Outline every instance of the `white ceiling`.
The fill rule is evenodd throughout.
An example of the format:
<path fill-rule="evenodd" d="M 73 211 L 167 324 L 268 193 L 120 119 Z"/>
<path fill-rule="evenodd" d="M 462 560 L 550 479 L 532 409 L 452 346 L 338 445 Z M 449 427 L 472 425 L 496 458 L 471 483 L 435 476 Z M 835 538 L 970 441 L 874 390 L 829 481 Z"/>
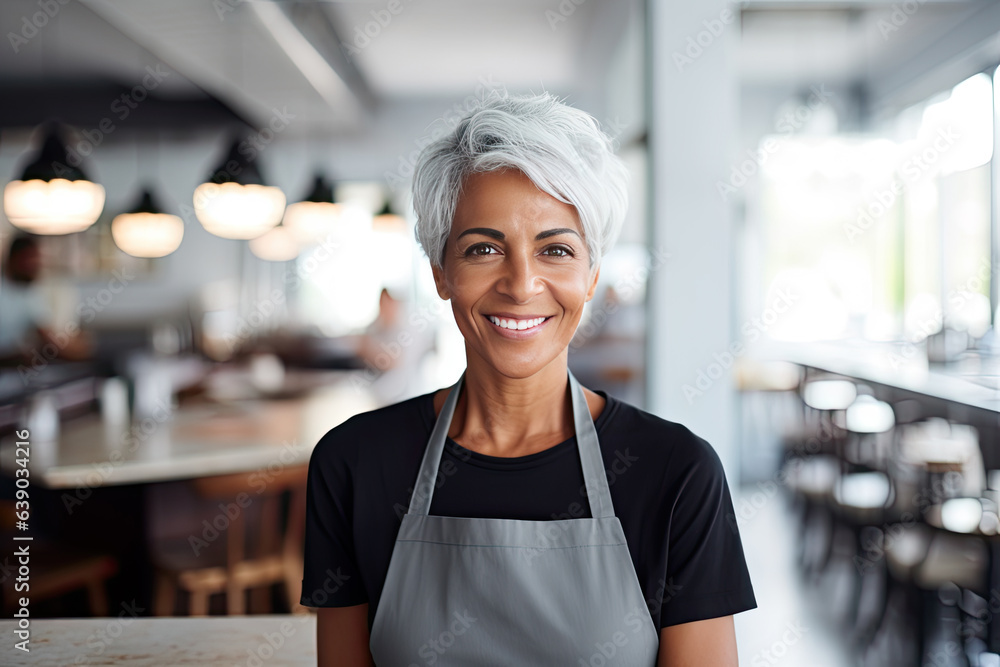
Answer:
<path fill-rule="evenodd" d="M 588 1 L 576 7 L 571 15 L 550 21 L 546 13 L 559 4 L 534 0 L 438 0 L 434 2 L 402 0 L 402 10 L 383 28 L 375 22 L 372 13 L 384 10 L 385 2 L 341 2 L 328 4 L 329 12 L 339 26 L 342 40 L 358 50 L 355 61 L 374 89 L 387 96 L 452 96 L 468 94 L 481 76 L 485 75 L 515 89 L 577 89 L 588 73 L 582 70 L 585 52 L 598 5 L 613 5 L 613 2 Z M 367 30 L 375 35 L 366 44 Z"/>
<path fill-rule="evenodd" d="M 461 100 L 485 81 L 517 91 L 548 90 L 561 94 L 593 94 L 623 33 L 629 7 L 639 0 L 590 0 L 578 6 L 566 0 L 573 11 L 554 24 L 549 21 L 560 2 L 529 0 L 401 0 L 399 15 L 388 15 L 386 0 L 333 2 L 272 2 L 261 0 L 81 0 L 64 5 L 16 54 L 0 48 L 0 82 L 22 82 L 113 81 L 128 88 L 141 82 L 147 66 L 159 64 L 173 73 L 155 94 L 178 97 L 208 95 L 226 105 L 239 117 L 259 127 L 267 124 L 275 109 L 287 109 L 297 117 L 287 136 L 326 136 L 348 133 L 366 124 L 381 105 L 414 99 Z M 4 0 L 0 5 L 0 25 L 17 26 L 40 10 L 36 0 Z M 359 31 L 379 32 L 368 43 L 356 42 Z M 347 45 L 363 44 L 355 55 L 347 55 Z M 383 28 L 374 20 L 392 16 Z"/>
<path fill-rule="evenodd" d="M 361 0 L 330 2 L 270 2 L 263 0 L 84 0 L 68 3 L 17 52 L 0 48 L 0 85 L 27 81 L 49 83 L 58 91 L 63 82 L 113 81 L 129 88 L 142 80 L 147 66 L 163 65 L 173 73 L 155 92 L 160 97 L 220 100 L 236 117 L 263 128 L 277 109 L 287 109 L 297 117 L 286 135 L 301 137 L 344 135 L 371 128 L 387 107 L 423 104 L 444 108 L 474 92 L 483 82 L 517 91 L 547 90 L 577 98 L 601 99 L 609 62 L 624 36 L 628 11 L 642 0 L 588 0 L 578 5 L 570 0 L 399 0 L 399 13 L 388 15 L 389 0 Z M 751 0 L 740 3 L 743 13 L 739 69 L 744 89 L 806 86 L 816 82 L 865 88 L 873 95 L 906 87 L 908 82 L 1000 29 L 1000 3 L 984 0 L 922 1 L 898 31 L 882 34 L 899 2 L 888 0 Z M 5 0 L 0 3 L 0 23 L 10 31 L 40 10 L 36 0 Z M 568 16 L 558 15 L 560 6 L 574 8 Z M 355 41 L 367 30 L 368 43 Z M 351 56 L 346 46 L 361 47 Z"/>

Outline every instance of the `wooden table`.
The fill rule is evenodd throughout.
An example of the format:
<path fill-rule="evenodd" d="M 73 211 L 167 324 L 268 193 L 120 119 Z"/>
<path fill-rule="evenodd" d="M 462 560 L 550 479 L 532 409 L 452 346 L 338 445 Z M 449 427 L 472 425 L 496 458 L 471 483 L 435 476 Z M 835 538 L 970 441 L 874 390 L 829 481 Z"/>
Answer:
<path fill-rule="evenodd" d="M 250 472 L 274 465 L 286 466 L 306 463 L 316 442 L 330 429 L 354 415 L 378 407 L 372 394 L 366 390 L 359 371 L 328 372 L 329 383 L 300 398 L 217 401 L 205 401 L 183 406 L 171 413 L 163 412 L 128 426 L 108 427 L 96 414 L 64 424 L 57 443 L 34 442 L 29 435 L 31 484 L 53 489 L 86 488 L 156 482 L 240 472 Z M 0 468 L 9 476 L 15 469 L 15 437 L 10 437 L 0 445 Z"/>
<path fill-rule="evenodd" d="M 117 616 L 107 618 L 34 620 L 30 625 L 29 653 L 14 648 L 19 639 L 14 633 L 17 624 L 13 621 L 0 621 L 0 635 L 4 644 L 0 650 L 0 664 L 12 667 L 22 665 L 69 666 L 76 665 L 146 667 L 197 665 L 204 667 L 265 666 L 316 666 L 315 619 L 314 614 L 231 617 L 169 618 L 137 618 L 132 611 L 123 609 Z"/>

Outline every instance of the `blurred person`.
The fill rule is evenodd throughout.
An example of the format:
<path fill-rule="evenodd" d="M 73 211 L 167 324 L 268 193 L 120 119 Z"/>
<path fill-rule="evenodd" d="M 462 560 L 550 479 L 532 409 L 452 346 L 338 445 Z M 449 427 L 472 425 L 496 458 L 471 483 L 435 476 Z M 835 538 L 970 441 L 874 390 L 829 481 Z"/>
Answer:
<path fill-rule="evenodd" d="M 434 343 L 434 330 L 427 322 L 420 322 L 416 326 L 407 322 L 407 302 L 396 298 L 386 287 L 380 291 L 378 315 L 358 340 L 357 353 L 367 366 L 369 371 L 376 374 L 369 387 L 380 402 L 385 403 L 411 397 L 415 386 L 420 386 L 419 370 L 421 362 Z"/>
<path fill-rule="evenodd" d="M 399 300 L 392 295 L 387 288 L 382 288 L 379 298 L 379 309 L 376 318 L 367 328 L 358 342 L 357 354 L 369 365 L 383 371 L 397 367 L 401 355 L 395 354 L 384 354 L 383 346 L 392 341 L 402 328 L 401 314 L 402 306 Z"/>
<path fill-rule="evenodd" d="M 645 362 L 645 316 L 643 302 L 633 299 L 625 300 L 612 285 L 607 285 L 603 293 L 603 298 L 594 300 L 589 320 L 579 328 L 572 344 L 571 364 L 582 381 L 590 381 L 605 388 L 620 399 L 633 404 L 641 403 L 643 394 L 643 373 Z"/>
<path fill-rule="evenodd" d="M 41 270 L 41 251 L 37 238 L 23 234 L 14 237 L 8 247 L 0 280 L 0 363 L 8 364 L 29 363 L 36 366 L 40 359 L 47 361 L 53 358 L 79 360 L 87 358 L 91 352 L 91 344 L 75 325 L 57 333 L 52 327 L 52 313 L 42 294 L 37 288 L 37 280 Z"/>
<path fill-rule="evenodd" d="M 598 283 L 600 261 L 618 238 L 627 205 L 627 171 L 593 117 L 544 94 L 531 97 L 494 96 L 422 152 L 414 169 L 413 188 L 417 238 L 429 258 L 439 296 L 449 301 L 465 343 L 467 367 L 454 385 L 355 416 L 327 433 L 313 451 L 309 470 L 302 605 L 318 608 L 317 641 L 319 665 L 410 665 L 419 655 L 426 663 L 522 665 L 596 664 L 727 667 L 738 665 L 733 614 L 757 607 L 737 528 L 725 521 L 735 513 L 721 460 L 709 444 L 682 425 L 659 418 L 604 392 L 585 389 L 567 367 L 568 346 Z"/>

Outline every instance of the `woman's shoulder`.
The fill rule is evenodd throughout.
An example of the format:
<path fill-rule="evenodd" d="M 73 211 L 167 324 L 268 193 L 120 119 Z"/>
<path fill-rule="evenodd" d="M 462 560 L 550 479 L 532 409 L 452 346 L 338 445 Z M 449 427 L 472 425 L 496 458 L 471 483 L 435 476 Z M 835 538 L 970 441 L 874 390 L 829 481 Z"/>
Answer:
<path fill-rule="evenodd" d="M 427 415 L 432 395 L 428 393 L 353 415 L 342 423 L 329 429 L 316 445 L 312 457 L 340 457 L 352 455 L 361 447 L 373 448 L 412 438 L 427 430 Z"/>
<path fill-rule="evenodd" d="M 661 462 L 675 472 L 690 471 L 695 467 L 706 472 L 724 474 L 721 461 L 714 447 L 706 440 L 696 434 L 684 424 L 661 417 L 623 400 L 610 396 L 607 409 L 613 410 L 613 414 L 605 429 L 608 440 L 616 446 L 630 446 L 639 455 Z"/>

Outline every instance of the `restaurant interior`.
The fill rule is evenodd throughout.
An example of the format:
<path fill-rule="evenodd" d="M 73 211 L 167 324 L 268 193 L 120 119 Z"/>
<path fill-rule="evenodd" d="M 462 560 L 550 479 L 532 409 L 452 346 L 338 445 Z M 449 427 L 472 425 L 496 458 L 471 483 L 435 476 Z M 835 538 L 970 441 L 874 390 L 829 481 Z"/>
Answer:
<path fill-rule="evenodd" d="M 686 426 L 713 446 L 724 465 L 734 504 L 726 522 L 740 535 L 758 606 L 735 617 L 741 665 L 761 666 L 934 665 L 1000 666 L 1000 192 L 996 165 L 1000 3 L 983 0 L 716 0 L 682 3 L 653 0 L 174 0 L 7 0 L 0 4 L 0 178 L 0 573 L 4 664 L 176 664 L 167 652 L 189 650 L 199 664 L 315 664 L 314 611 L 300 605 L 307 463 L 324 433 L 354 415 L 452 385 L 465 367 L 465 347 L 449 304 L 437 295 L 428 260 L 416 242 L 409 184 L 418 154 L 491 95 L 549 92 L 596 117 L 630 171 L 629 209 L 618 244 L 602 261 L 598 288 L 569 347 L 568 364 L 581 383 Z M 30 609 L 23 605 L 18 553 L 30 543 Z M 27 610 L 32 624 L 32 652 L 15 649 Z"/>

